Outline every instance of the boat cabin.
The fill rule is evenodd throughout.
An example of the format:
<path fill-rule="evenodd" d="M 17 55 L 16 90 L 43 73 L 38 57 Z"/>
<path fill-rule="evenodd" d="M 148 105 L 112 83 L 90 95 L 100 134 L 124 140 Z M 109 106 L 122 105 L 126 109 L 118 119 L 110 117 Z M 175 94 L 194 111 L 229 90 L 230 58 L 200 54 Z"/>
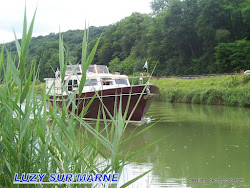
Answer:
<path fill-rule="evenodd" d="M 121 87 L 125 87 L 130 86 L 129 79 L 128 81 L 128 76 L 124 75 L 116 74 L 110 74 L 107 66 L 101 65 L 90 65 L 87 71 L 85 85 L 83 89 L 83 92 L 89 92 L 108 89 L 116 88 Z M 63 86 L 61 83 L 60 72 L 57 70 L 55 74 L 55 78 L 45 78 L 46 84 L 46 92 L 48 93 L 49 91 L 50 95 L 66 95 L 68 95 L 67 94 L 78 90 L 79 85 L 82 77 L 82 72 L 81 65 L 77 64 L 79 65 L 69 65 L 66 67 L 66 71 Z M 64 91 L 62 94 L 62 88 L 64 87 Z M 65 91 L 66 89 L 68 92 Z"/>

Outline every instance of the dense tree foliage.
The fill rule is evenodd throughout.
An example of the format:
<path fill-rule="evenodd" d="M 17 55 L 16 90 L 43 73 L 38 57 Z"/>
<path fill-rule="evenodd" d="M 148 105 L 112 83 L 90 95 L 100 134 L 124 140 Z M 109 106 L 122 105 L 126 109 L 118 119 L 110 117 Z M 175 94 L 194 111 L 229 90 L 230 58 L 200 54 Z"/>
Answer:
<path fill-rule="evenodd" d="M 245 70 L 250 68 L 250 0 L 152 0 L 151 4 L 152 14 L 145 14 L 135 13 L 108 27 L 91 27 L 89 33 L 89 39 L 88 50 L 91 50 L 100 34 L 101 38 L 93 63 L 108 65 L 113 72 L 118 71 L 127 74 L 132 74 L 136 72 L 142 72 L 145 61 L 149 61 L 149 71 L 152 72 L 155 66 L 154 76 L 174 75 L 216 73 L 227 73 Z M 45 37 L 37 37 L 32 39 L 29 60 L 40 64 L 40 78 L 52 76 L 53 72 L 58 66 L 58 35 L 51 34 Z M 81 43 L 83 32 L 82 30 L 64 32 L 64 41 L 68 51 L 69 61 L 73 64 L 80 62 L 81 56 Z M 8 49 L 13 52 L 14 44 L 8 44 Z"/>
<path fill-rule="evenodd" d="M 221 43 L 215 48 L 216 52 L 215 54 L 216 62 L 216 67 L 217 65 L 219 71 L 221 72 L 225 71 L 229 73 L 232 69 L 236 71 L 245 70 L 250 68 L 250 42 L 245 40 L 240 40 L 230 43 Z"/>
<path fill-rule="evenodd" d="M 250 69 L 249 51 L 250 29 L 250 1 L 240 0 L 174 0 L 153 0 L 151 4 L 152 10 L 152 16 L 138 13 L 134 13 L 130 16 L 111 26 L 103 36 L 95 59 L 95 63 L 109 65 L 112 71 L 119 71 L 126 74 L 131 74 L 134 72 L 141 72 L 145 61 L 147 61 L 151 72 L 156 64 L 155 76 L 165 75 L 202 74 L 209 73 L 228 73 Z"/>

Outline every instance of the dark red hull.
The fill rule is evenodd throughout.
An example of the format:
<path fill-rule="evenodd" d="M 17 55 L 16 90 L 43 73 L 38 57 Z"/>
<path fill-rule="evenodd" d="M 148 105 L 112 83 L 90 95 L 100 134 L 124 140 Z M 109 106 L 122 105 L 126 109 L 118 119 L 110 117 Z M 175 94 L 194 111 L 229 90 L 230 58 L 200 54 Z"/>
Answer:
<path fill-rule="evenodd" d="M 138 86 L 133 86 L 118 88 L 102 90 L 97 92 L 98 97 L 95 92 L 87 92 L 80 95 L 76 95 L 76 106 L 79 108 L 74 112 L 79 115 L 82 111 L 85 106 L 90 102 L 93 97 L 95 97 L 89 107 L 84 117 L 88 119 L 97 119 L 98 113 L 99 112 L 100 119 L 104 119 L 104 115 L 102 109 L 103 105 L 105 106 L 104 110 L 106 119 L 111 119 L 110 114 L 113 118 L 117 114 L 119 107 L 120 101 L 122 105 L 121 108 L 123 116 L 124 114 L 128 103 L 128 111 L 127 115 L 126 120 L 133 121 L 141 121 L 145 115 L 149 108 L 155 96 L 158 92 L 158 87 L 151 85 L 136 85 Z M 62 97 L 57 97 L 57 102 L 61 101 Z M 50 96 L 51 102 L 53 101 L 53 96 Z M 72 110 L 70 106 L 69 108 L 70 112 Z M 130 114 L 132 114 L 131 118 L 129 120 Z M 68 98 L 64 96 L 65 99 Z"/>

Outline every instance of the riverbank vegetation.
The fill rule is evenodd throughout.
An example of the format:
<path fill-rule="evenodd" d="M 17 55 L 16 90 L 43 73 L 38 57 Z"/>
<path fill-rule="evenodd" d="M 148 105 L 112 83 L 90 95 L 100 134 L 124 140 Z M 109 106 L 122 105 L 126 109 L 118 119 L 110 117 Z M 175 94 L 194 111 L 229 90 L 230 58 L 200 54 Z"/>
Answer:
<path fill-rule="evenodd" d="M 34 22 L 35 14 L 28 29 L 27 25 L 26 12 L 25 12 L 21 45 L 17 39 L 15 43 L 17 50 L 17 65 L 8 50 L 3 44 L 0 51 L 0 76 L 2 80 L 2 84 L 0 88 L 0 187 L 13 187 L 14 174 L 33 173 L 37 173 L 48 174 L 42 182 L 48 182 L 49 174 L 54 173 L 91 174 L 118 173 L 120 178 L 124 166 L 133 160 L 136 155 L 152 145 L 150 144 L 136 151 L 127 152 L 126 143 L 154 125 L 151 125 L 138 133 L 124 139 L 124 132 L 128 124 L 125 120 L 126 115 L 122 116 L 121 109 L 121 105 L 116 116 L 112 117 L 105 107 L 100 107 L 100 111 L 105 114 L 109 115 L 112 121 L 109 123 L 104 119 L 104 123 L 100 125 L 100 117 L 93 126 L 82 119 L 87 111 L 91 101 L 85 107 L 82 111 L 79 116 L 74 113 L 77 108 L 74 99 L 77 93 L 71 93 L 70 97 L 66 100 L 62 100 L 63 108 L 59 111 L 58 106 L 45 103 L 50 100 L 43 85 L 40 89 L 36 89 L 39 69 L 43 65 L 34 63 L 31 64 L 28 72 L 26 68 L 27 65 L 26 60 L 29 49 Z M 98 40 L 88 57 L 86 53 L 88 32 L 85 30 L 82 44 L 83 48 L 82 53 L 82 69 L 86 71 L 96 52 Z M 60 33 L 58 45 L 58 56 L 62 81 L 65 74 L 67 62 L 67 54 L 65 49 L 62 35 Z M 118 181 L 120 187 L 125 187 L 137 180 L 152 170 L 150 170 L 142 174 L 127 182 Z M 79 87 L 80 93 L 83 87 L 86 77 L 82 76 Z M 72 112 L 67 111 L 70 104 L 72 104 Z M 37 96 L 39 90 L 42 90 L 40 97 Z M 92 185 L 88 184 L 83 187 L 92 187 Z M 108 187 L 109 185 L 103 183 L 103 187 Z M 43 185 L 38 184 L 37 187 L 43 187 Z M 117 184 L 113 184 L 112 187 L 117 187 Z M 7 55 L 4 59 L 4 51 Z M 47 107 L 51 108 L 47 113 Z M 60 187 L 65 185 L 57 185 Z"/>
<path fill-rule="evenodd" d="M 225 0 L 221 1 L 215 0 L 152 0 L 151 4 L 152 14 L 147 14 L 133 13 L 131 16 L 127 17 L 112 25 L 101 27 L 90 27 L 89 45 L 91 49 L 95 44 L 99 35 L 103 33 L 94 59 L 92 63 L 108 65 L 112 72 L 118 71 L 122 73 L 131 75 L 132 73 L 141 72 L 146 59 L 149 63 L 149 71 L 152 72 L 156 64 L 157 65 L 153 75 L 157 76 L 207 74 L 241 72 L 239 71 L 250 69 L 250 0 Z M 49 77 L 54 76 L 54 72 L 59 66 L 59 61 L 57 57 L 58 51 L 58 40 L 59 34 L 52 34 L 44 37 L 40 36 L 32 39 L 30 47 L 30 52 L 27 56 L 27 70 L 30 69 L 32 62 L 40 63 L 40 82 L 45 77 Z M 81 59 L 81 36 L 84 31 L 77 30 L 75 31 L 69 31 L 64 33 L 64 40 L 68 55 L 69 61 L 73 64 L 79 63 Z M 14 54 L 15 48 L 15 42 L 6 45 L 7 49 Z"/>
<path fill-rule="evenodd" d="M 158 80 L 158 85 L 160 89 L 160 94 L 159 92 L 158 100 L 163 101 L 184 103 L 205 104 L 225 105 L 234 106 L 250 107 L 250 75 L 240 76 L 228 76 L 208 78 L 193 79 L 189 79 L 167 78 Z"/>

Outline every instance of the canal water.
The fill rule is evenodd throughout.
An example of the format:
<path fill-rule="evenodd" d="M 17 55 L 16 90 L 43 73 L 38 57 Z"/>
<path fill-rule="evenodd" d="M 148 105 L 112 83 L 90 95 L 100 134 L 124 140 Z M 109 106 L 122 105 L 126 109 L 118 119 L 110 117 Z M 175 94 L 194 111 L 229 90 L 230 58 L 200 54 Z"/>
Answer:
<path fill-rule="evenodd" d="M 161 138 L 165 138 L 136 157 L 136 161 L 126 166 L 122 174 L 123 180 L 119 183 L 126 182 L 135 177 L 148 170 L 153 169 L 151 172 L 130 186 L 131 187 L 250 187 L 250 109 L 233 107 L 220 106 L 162 103 L 154 102 L 147 113 L 147 119 L 150 123 L 139 127 L 129 126 L 126 131 L 126 136 L 136 133 L 153 124 L 154 126 L 139 136 L 135 138 L 126 146 L 129 151 L 136 151 L 145 146 Z"/>

